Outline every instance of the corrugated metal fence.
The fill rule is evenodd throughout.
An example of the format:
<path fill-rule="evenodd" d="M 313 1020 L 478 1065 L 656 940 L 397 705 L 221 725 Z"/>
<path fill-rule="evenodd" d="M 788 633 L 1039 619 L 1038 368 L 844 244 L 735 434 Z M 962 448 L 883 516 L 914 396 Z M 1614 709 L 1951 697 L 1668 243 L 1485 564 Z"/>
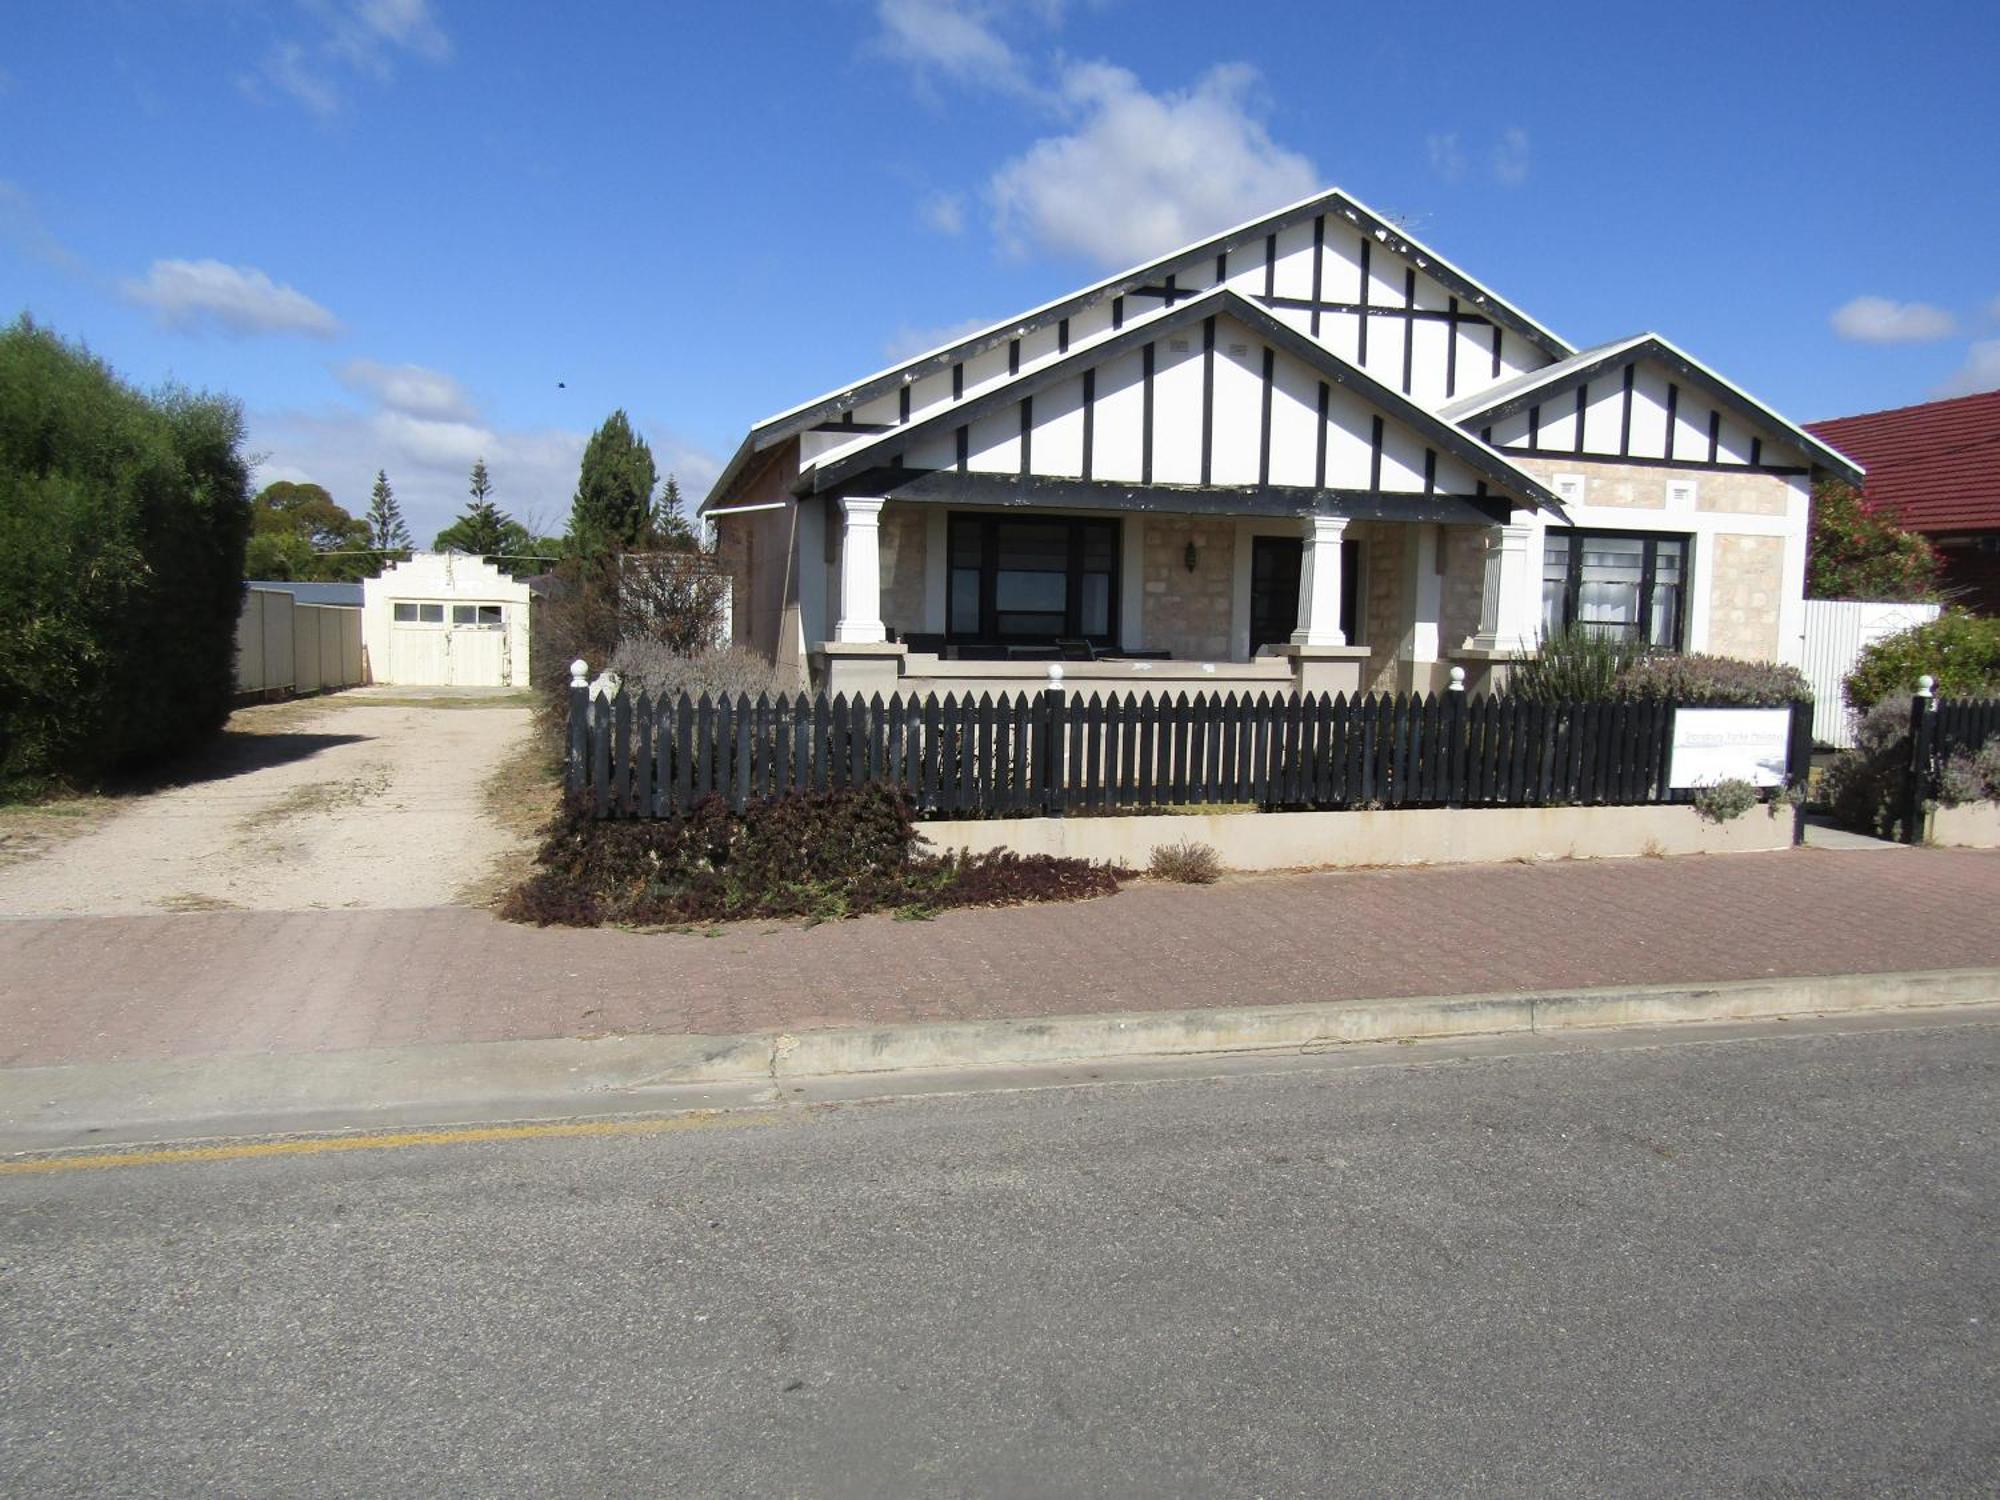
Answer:
<path fill-rule="evenodd" d="M 237 689 L 239 693 L 293 692 L 306 693 L 355 685 L 363 681 L 361 610 L 351 606 L 300 604 L 289 591 L 255 588 L 246 590 L 237 632 Z"/>
<path fill-rule="evenodd" d="M 1851 716 L 1843 698 L 1842 685 L 1866 646 L 1889 635 L 1936 619 L 1941 608 L 1935 604 L 1832 600 L 1806 600 L 1803 671 L 1814 690 L 1816 705 L 1813 732 L 1817 741 L 1840 749 L 1853 745 Z"/>

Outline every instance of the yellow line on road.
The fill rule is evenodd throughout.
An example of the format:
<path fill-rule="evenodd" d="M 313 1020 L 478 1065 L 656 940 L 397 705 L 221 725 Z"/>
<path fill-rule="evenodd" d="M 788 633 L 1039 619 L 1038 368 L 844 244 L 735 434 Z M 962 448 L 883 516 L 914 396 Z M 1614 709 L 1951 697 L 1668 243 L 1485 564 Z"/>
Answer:
<path fill-rule="evenodd" d="M 43 1174 L 83 1170 L 258 1159 L 273 1157 L 573 1137 L 599 1137 L 658 1134 L 692 1129 L 770 1124 L 781 1118 L 776 1111 L 704 1111 L 656 1117 L 422 1129 L 383 1133 L 216 1142 L 212 1144 L 125 1151 L 81 1151 L 0 1161 L 0 1175 Z"/>

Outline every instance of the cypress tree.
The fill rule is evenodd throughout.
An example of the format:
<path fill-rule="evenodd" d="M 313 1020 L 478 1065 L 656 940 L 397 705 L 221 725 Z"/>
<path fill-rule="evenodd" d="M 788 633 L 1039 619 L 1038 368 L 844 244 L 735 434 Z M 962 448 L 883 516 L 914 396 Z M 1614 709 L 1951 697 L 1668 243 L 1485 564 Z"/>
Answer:
<path fill-rule="evenodd" d="M 614 411 L 592 435 L 583 454 L 570 524 L 571 541 L 583 552 L 603 552 L 642 547 L 649 543 L 653 517 L 652 495 L 657 471 L 649 446 L 635 434 L 623 409 Z"/>

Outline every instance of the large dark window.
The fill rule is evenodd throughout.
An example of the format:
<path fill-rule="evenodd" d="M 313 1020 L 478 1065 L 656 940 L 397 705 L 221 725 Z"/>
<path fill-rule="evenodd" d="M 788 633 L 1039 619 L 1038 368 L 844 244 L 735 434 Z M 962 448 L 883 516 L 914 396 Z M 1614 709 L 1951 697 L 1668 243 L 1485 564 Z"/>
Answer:
<path fill-rule="evenodd" d="M 1546 636 L 1573 628 L 1625 638 L 1652 647 L 1678 650 L 1682 642 L 1688 559 L 1687 537 L 1628 533 L 1600 533 L 1553 529 L 1547 533 L 1543 566 L 1542 627 Z"/>
<path fill-rule="evenodd" d="M 1120 535 L 1115 521 L 1074 518 L 959 514 L 950 517 L 948 635 L 954 644 L 1046 644 L 1061 639 L 1084 639 L 1105 647 L 1115 643 Z"/>

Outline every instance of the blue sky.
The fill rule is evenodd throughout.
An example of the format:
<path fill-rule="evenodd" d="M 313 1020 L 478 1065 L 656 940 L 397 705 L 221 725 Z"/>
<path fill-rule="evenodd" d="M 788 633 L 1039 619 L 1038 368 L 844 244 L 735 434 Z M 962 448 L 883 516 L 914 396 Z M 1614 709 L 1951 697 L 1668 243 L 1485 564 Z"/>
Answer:
<path fill-rule="evenodd" d="M 1795 3 L 1565 6 L 1143 3 L 1139 0 L 824 0 L 808 4 L 516 4 L 509 0 L 16 0 L 0 33 L 0 312 L 28 311 L 146 385 L 170 378 L 239 396 L 267 478 L 314 478 L 359 511 L 375 469 L 387 468 L 421 541 L 460 508 L 471 457 L 484 454 L 508 510 L 560 526 L 584 435 L 613 407 L 625 407 L 697 496 L 750 423 L 959 330 L 1009 315 L 1131 262 L 1329 184 L 1347 188 L 1579 345 L 1655 328 L 1801 421 L 2000 386 L 2000 5 Z"/>

